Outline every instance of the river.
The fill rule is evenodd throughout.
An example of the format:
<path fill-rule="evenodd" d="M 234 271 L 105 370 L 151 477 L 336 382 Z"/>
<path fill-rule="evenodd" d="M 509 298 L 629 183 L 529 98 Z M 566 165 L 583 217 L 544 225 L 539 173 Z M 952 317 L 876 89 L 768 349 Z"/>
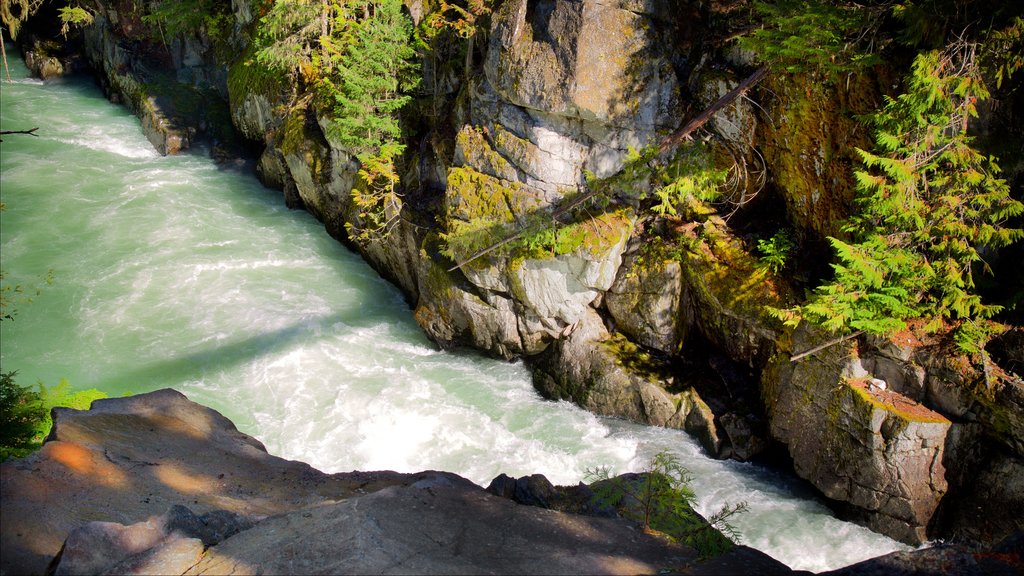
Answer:
<path fill-rule="evenodd" d="M 88 78 L 42 82 L 28 78 L 22 62 L 11 58 L 12 83 L 0 83 L 0 125 L 5 131 L 39 127 L 38 136 L 8 135 L 0 146 L 0 262 L 7 286 L 25 285 L 33 302 L 17 304 L 15 321 L 0 321 L 0 370 L 18 370 L 18 383 L 54 385 L 65 378 L 76 388 L 98 388 L 113 396 L 171 387 L 231 418 L 241 430 L 261 440 L 273 455 L 305 461 L 326 472 L 385 469 L 409 472 L 430 469 L 453 471 L 485 486 L 495 476 L 541 473 L 557 484 L 577 483 L 592 469 L 604 465 L 616 473 L 640 470 L 657 451 L 670 450 L 691 471 L 701 513 L 713 512 L 728 502 L 746 501 L 751 509 L 734 521 L 745 542 L 796 568 L 820 572 L 907 547 L 859 526 L 838 520 L 793 477 L 751 465 L 706 458 L 694 440 L 682 433 L 597 417 L 568 403 L 544 401 L 533 389 L 526 368 L 465 352 L 442 352 L 420 331 L 400 293 L 351 252 L 326 235 L 321 225 L 304 212 L 286 210 L 280 193 L 263 187 L 248 170 L 217 167 L 204 152 L 161 158 L 142 134 L 138 120 L 123 108 L 110 104 Z"/>

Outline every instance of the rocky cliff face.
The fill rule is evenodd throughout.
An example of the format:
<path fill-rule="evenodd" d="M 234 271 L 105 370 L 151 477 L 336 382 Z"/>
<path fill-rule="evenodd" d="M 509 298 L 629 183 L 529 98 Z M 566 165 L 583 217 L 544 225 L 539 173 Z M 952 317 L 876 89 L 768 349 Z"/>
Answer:
<path fill-rule="evenodd" d="M 90 411 L 55 409 L 53 429 L 42 450 L 26 458 L 3 463 L 0 479 L 0 573 L 112 574 L 420 573 L 425 574 L 483 573 L 652 574 L 667 571 L 702 574 L 789 573 L 785 566 L 754 550 L 741 547 L 703 563 L 692 549 L 649 534 L 607 511 L 596 517 L 514 502 L 517 491 L 485 490 L 456 475 L 439 472 L 400 474 L 389 472 L 322 473 L 304 464 L 270 456 L 258 441 L 238 431 L 229 420 L 169 389 L 133 397 L 97 401 Z M 585 508 L 593 493 L 576 487 L 560 489 Z M 547 483 L 540 475 L 521 485 L 525 488 Z"/>
<path fill-rule="evenodd" d="M 1021 483 L 999 478 L 1021 478 L 1024 411 L 1019 373 L 1004 373 L 988 358 L 965 358 L 941 343 L 852 341 L 793 363 L 789 357 L 822 343 L 824 336 L 786 330 L 764 310 L 796 302 L 791 285 L 759 263 L 739 226 L 755 227 L 763 213 L 782 220 L 811 246 L 833 233 L 850 208 L 850 148 L 866 144 L 855 114 L 873 108 L 881 89 L 867 79 L 838 86 L 788 74 L 769 77 L 755 107 L 737 100 L 712 119 L 716 154 L 749 169 L 720 214 L 695 206 L 685 218 L 652 218 L 639 211 L 634 191 L 650 191 L 650 178 L 618 179 L 612 206 L 556 223 L 560 208 L 587 189 L 587 177 L 614 176 L 623 166 L 631 149 L 651 145 L 737 84 L 745 69 L 744 55 L 720 52 L 712 37 L 728 18 L 730 2 L 506 0 L 493 13 L 482 56 L 459 73 L 424 63 L 434 100 L 421 106 L 440 112 L 411 144 L 402 199 L 389 209 L 401 216 L 388 237 L 371 243 L 348 238 L 345 226 L 360 221 L 351 193 L 359 162 L 325 137 L 324 120 L 311 105 L 285 106 L 291 85 L 250 65 L 254 9 L 248 1 L 233 1 L 236 24 L 226 59 L 202 32 L 157 47 L 144 45 L 140 22 L 111 2 L 86 32 L 86 52 L 109 92 L 139 113 L 148 136 L 163 153 L 174 153 L 226 119 L 261 150 L 257 170 L 266 184 L 281 188 L 288 206 L 305 208 L 406 292 L 420 327 L 443 346 L 469 345 L 504 358 L 525 357 L 534 370 L 536 387 L 547 397 L 569 399 L 595 412 L 689 430 L 713 456 L 754 459 L 774 442 L 783 444 L 798 472 L 866 525 L 909 543 L 948 535 L 989 542 L 1024 526 L 1006 511 L 1024 506 Z M 548 244 L 478 252 L 541 218 L 554 228 Z M 196 114 L 185 94 L 221 95 L 224 115 Z M 887 382 L 884 392 L 863 387 L 871 377 Z M 410 1 L 410 12 L 421 18 L 429 6 Z M 768 187 L 759 193 L 753 172 L 762 173 Z M 1013 353 L 997 355 L 1013 367 Z"/>

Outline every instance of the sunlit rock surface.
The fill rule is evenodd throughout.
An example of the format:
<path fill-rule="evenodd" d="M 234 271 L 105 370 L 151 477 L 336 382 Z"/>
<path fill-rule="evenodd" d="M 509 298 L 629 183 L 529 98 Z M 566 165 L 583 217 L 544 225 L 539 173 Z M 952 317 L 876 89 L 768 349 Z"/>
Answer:
<path fill-rule="evenodd" d="M 943 462 L 943 452 L 951 422 L 940 414 L 928 409 L 897 391 L 870 386 L 868 380 L 874 376 L 864 370 L 852 340 L 826 348 L 816 355 L 794 362 L 785 356 L 777 357 L 765 372 L 765 395 L 773 436 L 786 443 L 798 474 L 809 480 L 830 498 L 851 504 L 861 511 L 868 526 L 908 543 L 918 544 L 927 540 L 926 529 L 948 487 Z M 798 331 L 795 340 L 797 349 L 809 349 L 815 341 L 807 332 Z"/>
<path fill-rule="evenodd" d="M 789 573 L 787 567 L 752 549 L 740 547 L 708 562 L 700 562 L 692 549 L 649 534 L 621 518 L 573 514 L 515 503 L 451 473 L 353 472 L 327 475 L 301 463 L 275 457 L 217 412 L 194 403 L 175 391 L 168 389 L 138 396 L 97 401 L 91 411 L 56 409 L 54 430 L 40 452 L 2 464 L 0 534 L 0 574 L 43 573 L 49 565 L 56 574 L 99 573 L 138 574 L 382 573 L 461 574 L 498 573 L 635 574 L 683 571 L 702 574 Z"/>

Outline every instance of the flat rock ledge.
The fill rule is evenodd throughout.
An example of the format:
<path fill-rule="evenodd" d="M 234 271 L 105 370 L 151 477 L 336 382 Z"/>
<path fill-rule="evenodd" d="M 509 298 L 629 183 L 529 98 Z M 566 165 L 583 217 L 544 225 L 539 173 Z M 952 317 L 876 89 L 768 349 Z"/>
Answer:
<path fill-rule="evenodd" d="M 54 428 L 40 452 L 0 466 L 0 574 L 307 574 L 311 573 L 450 574 L 785 574 L 790 569 L 760 552 L 741 546 L 710 560 L 700 560 L 694 550 L 647 533 L 626 519 L 556 511 L 492 493 L 455 474 L 436 472 L 401 474 L 387 471 L 326 474 L 302 463 L 271 456 L 258 441 L 238 431 L 229 419 L 169 388 L 138 396 L 97 401 L 89 411 L 54 409 Z"/>

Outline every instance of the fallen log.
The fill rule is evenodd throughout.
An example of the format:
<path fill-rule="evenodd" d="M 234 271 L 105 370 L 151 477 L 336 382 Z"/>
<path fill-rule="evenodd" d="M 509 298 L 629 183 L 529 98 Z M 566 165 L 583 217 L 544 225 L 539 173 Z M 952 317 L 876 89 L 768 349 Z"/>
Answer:
<path fill-rule="evenodd" d="M 709 107 L 677 131 L 662 140 L 658 148 L 659 155 L 664 153 L 679 145 L 693 133 L 707 122 L 719 111 L 744 94 L 767 74 L 769 68 L 761 66 L 732 90 L 721 97 Z"/>

